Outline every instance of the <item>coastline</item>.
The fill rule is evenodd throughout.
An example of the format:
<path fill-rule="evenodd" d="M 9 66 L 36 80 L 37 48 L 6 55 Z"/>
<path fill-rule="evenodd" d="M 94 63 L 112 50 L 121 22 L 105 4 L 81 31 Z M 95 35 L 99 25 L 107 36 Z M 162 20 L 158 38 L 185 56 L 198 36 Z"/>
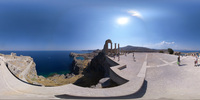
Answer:
<path fill-rule="evenodd" d="M 189 53 L 198 53 L 196 52 L 200 53 L 200 50 L 173 50 L 176 52 Z"/>
<path fill-rule="evenodd" d="M 174 54 L 176 55 L 179 54 L 183 56 L 198 56 L 199 58 L 200 52 L 200 51 L 196 50 L 195 51 L 183 50 L 179 50 L 177 51 L 176 49 Z"/>
<path fill-rule="evenodd" d="M 66 84 L 73 83 L 81 77 L 83 77 L 82 76 L 81 72 L 75 75 L 72 71 L 66 70 L 68 71 L 63 70 L 61 74 L 59 73 L 55 73 L 53 72 L 51 73 L 46 77 L 43 76 L 38 74 L 37 71 L 35 61 L 36 60 L 29 56 L 24 56 L 20 54 L 20 56 L 17 56 L 16 53 L 12 53 L 9 55 L 1 54 L 1 58 L 4 59 L 5 62 L 7 66 L 11 72 L 15 76 L 19 79 L 25 82 L 27 82 L 34 85 L 52 86 L 58 86 Z M 83 65 L 85 69 L 89 62 L 88 58 L 84 57 L 88 60 L 84 60 L 78 65 Z M 28 65 L 31 66 L 31 70 L 23 71 L 24 70 L 28 68 Z M 79 61 L 79 60 L 74 61 L 74 57 L 71 63 Z M 71 66 L 70 65 L 71 69 L 74 69 L 75 65 Z M 23 66 L 20 65 L 24 64 L 21 62 L 24 62 L 25 65 Z M 22 74 L 21 76 L 22 72 L 23 73 L 23 77 L 22 78 Z M 34 76 L 35 77 L 30 77 L 30 76 Z M 31 59 L 30 60 L 26 60 L 27 59 Z M 25 60 L 21 60 L 24 59 L 26 59 Z M 69 56 L 68 54 L 67 56 Z M 20 68 L 22 69 L 19 69 Z M 17 69 L 19 70 L 16 70 Z"/>
<path fill-rule="evenodd" d="M 37 64 L 36 65 L 37 74 L 46 77 L 50 76 L 56 73 L 57 74 L 61 75 L 62 74 L 66 74 L 71 73 L 72 68 L 71 70 L 73 59 L 74 58 L 69 56 L 70 52 L 81 53 L 88 53 L 88 51 L 0 51 L 0 53 L 7 55 L 9 55 L 12 53 L 10 52 L 15 52 L 17 56 L 23 55 L 24 56 L 29 56 L 35 60 L 33 61 Z"/>

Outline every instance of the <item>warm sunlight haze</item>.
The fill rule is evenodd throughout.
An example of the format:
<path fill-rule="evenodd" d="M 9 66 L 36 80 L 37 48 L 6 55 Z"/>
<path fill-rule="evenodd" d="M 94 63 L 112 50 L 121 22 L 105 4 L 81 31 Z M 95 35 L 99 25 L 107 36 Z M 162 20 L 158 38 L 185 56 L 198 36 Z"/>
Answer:
<path fill-rule="evenodd" d="M 118 18 L 117 21 L 118 24 L 123 25 L 128 23 L 129 19 L 125 17 L 121 17 L 123 18 Z"/>

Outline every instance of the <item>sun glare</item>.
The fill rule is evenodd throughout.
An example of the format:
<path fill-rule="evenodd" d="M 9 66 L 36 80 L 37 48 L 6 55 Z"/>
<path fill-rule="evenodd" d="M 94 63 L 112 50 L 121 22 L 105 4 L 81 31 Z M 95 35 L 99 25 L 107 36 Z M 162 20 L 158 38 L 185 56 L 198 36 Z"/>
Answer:
<path fill-rule="evenodd" d="M 127 24 L 129 19 L 125 17 L 121 18 L 119 18 L 117 19 L 117 23 L 121 25 Z"/>

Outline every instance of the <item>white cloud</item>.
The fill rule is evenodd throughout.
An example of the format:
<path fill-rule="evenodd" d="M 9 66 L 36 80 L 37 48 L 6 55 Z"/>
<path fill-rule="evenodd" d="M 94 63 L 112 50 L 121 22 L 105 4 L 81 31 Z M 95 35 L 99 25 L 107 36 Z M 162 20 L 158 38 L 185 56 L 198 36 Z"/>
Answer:
<path fill-rule="evenodd" d="M 175 42 L 170 42 L 162 41 L 162 42 L 155 44 L 158 45 L 168 45 L 175 44 Z"/>
<path fill-rule="evenodd" d="M 130 10 L 126 12 L 130 13 L 128 14 L 131 14 L 131 16 L 134 16 L 142 19 L 142 16 L 138 11 Z"/>
<path fill-rule="evenodd" d="M 154 43 L 149 43 L 141 46 L 152 48 L 155 49 L 164 49 L 171 48 L 175 50 L 199 50 L 199 48 L 198 47 L 186 46 L 187 45 L 177 43 L 173 41 L 160 41 L 162 42 Z"/>
<path fill-rule="evenodd" d="M 158 43 L 150 43 L 142 46 L 156 49 L 165 49 L 169 48 L 178 49 L 179 47 L 174 43 L 176 42 L 170 42 L 162 41 Z"/>

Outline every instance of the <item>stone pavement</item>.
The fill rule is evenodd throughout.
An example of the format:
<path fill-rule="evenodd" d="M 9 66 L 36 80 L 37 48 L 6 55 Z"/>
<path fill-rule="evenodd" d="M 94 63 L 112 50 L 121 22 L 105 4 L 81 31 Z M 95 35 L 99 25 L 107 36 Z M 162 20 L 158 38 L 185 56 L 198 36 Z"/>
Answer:
<path fill-rule="evenodd" d="M 181 66 L 177 66 L 177 56 L 173 55 L 154 53 L 148 55 L 148 67 L 146 77 L 146 81 L 148 82 L 147 87 L 145 94 L 141 99 L 200 99 L 200 92 L 199 94 L 200 86 L 200 67 L 194 67 L 194 59 L 196 58 L 189 56 L 185 57 L 181 57 Z M 151 59 L 156 59 L 154 60 Z"/>
<path fill-rule="evenodd" d="M 135 58 L 135 62 L 133 59 L 132 53 L 128 54 L 126 55 L 128 56 L 122 55 L 120 57 L 120 61 L 118 61 L 118 57 L 115 57 L 115 60 L 114 58 L 110 58 L 112 59 L 116 62 L 122 65 L 125 64 L 123 65 L 127 65 L 126 68 L 125 67 L 122 71 L 122 73 L 125 73 L 126 77 L 130 77 L 137 76 L 137 74 L 138 74 L 140 70 L 143 65 L 143 64 L 146 59 L 145 59 L 147 55 L 146 53 L 134 53 Z"/>

